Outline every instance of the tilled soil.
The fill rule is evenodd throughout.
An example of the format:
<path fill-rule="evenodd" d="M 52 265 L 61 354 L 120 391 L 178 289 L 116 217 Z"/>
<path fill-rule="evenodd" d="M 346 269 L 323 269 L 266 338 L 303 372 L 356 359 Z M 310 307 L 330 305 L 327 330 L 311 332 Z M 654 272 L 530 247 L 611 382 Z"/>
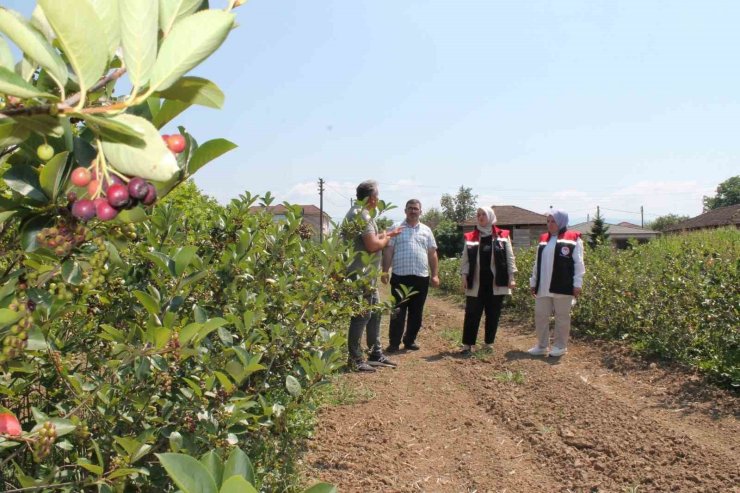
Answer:
<path fill-rule="evenodd" d="M 373 374 L 347 374 L 341 377 L 343 386 L 371 397 L 355 404 L 326 407 L 320 411 L 317 430 L 304 459 L 306 483 L 322 480 L 332 483 L 344 492 L 740 492 L 740 408 L 737 396 L 705 384 L 700 378 L 677 369 L 632 358 L 615 346 L 572 341 L 567 355 L 562 358 L 531 357 L 525 352 L 534 342 L 533 328 L 502 321 L 492 353 L 480 352 L 474 357 L 461 358 L 451 335 L 462 326 L 463 306 L 453 300 L 431 297 L 427 301 L 424 326 L 418 340 L 422 350 L 394 355 L 398 369 L 385 368 Z"/>

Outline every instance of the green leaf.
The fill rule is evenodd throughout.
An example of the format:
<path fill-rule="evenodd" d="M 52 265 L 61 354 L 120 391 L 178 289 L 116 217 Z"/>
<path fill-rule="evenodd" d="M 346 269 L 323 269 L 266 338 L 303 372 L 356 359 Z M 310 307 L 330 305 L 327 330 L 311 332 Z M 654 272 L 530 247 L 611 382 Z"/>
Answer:
<path fill-rule="evenodd" d="M 1 308 L 0 311 L 0 327 L 7 326 L 13 324 L 18 321 L 22 317 L 21 313 L 5 308 Z"/>
<path fill-rule="evenodd" d="M 24 55 L 46 70 L 60 88 L 64 88 L 68 78 L 66 65 L 61 57 L 48 41 L 19 14 L 6 8 L 0 7 L 0 30 L 20 48 Z"/>
<path fill-rule="evenodd" d="M 256 489 L 246 480 L 240 476 L 233 476 L 224 481 L 219 493 L 258 493 Z"/>
<path fill-rule="evenodd" d="M 10 70 L 14 70 L 15 63 L 14 58 L 11 51 L 9 46 L 5 40 L 4 37 L 0 36 L 0 67 L 6 68 Z"/>
<path fill-rule="evenodd" d="M 285 384 L 287 390 L 293 397 L 297 397 L 302 393 L 302 388 L 299 382 L 296 378 L 291 375 L 287 375 Z"/>
<path fill-rule="evenodd" d="M 56 418 L 52 418 L 48 420 L 55 425 L 57 437 L 60 437 L 68 434 L 74 431 L 78 427 L 68 419 Z"/>
<path fill-rule="evenodd" d="M 27 341 L 26 350 L 31 351 L 46 351 L 48 347 L 44 334 L 40 327 L 34 325 L 28 332 L 28 336 Z"/>
<path fill-rule="evenodd" d="M 206 164 L 224 154 L 236 148 L 237 145 L 225 139 L 213 139 L 204 143 L 196 149 L 190 161 L 188 168 L 188 174 L 193 174 Z"/>
<path fill-rule="evenodd" d="M 62 277 L 66 283 L 74 285 L 79 285 L 82 281 L 82 272 L 79 265 L 76 261 L 72 260 L 66 260 L 62 265 Z"/>
<path fill-rule="evenodd" d="M 15 215 L 17 211 L 13 210 L 9 211 L 6 211 L 0 212 L 0 225 L 4 224 L 4 223 L 14 215 Z"/>
<path fill-rule="evenodd" d="M 214 374 L 225 391 L 231 393 L 235 387 L 234 386 L 229 379 L 227 375 L 222 372 L 216 371 L 215 370 Z"/>
<path fill-rule="evenodd" d="M 149 313 L 158 317 L 160 309 L 159 305 L 155 299 L 149 294 L 139 290 L 133 292 L 136 297 Z"/>
<path fill-rule="evenodd" d="M 169 100 L 175 100 L 196 105 L 199 105 L 218 109 L 222 108 L 224 101 L 224 95 L 220 88 L 214 83 L 206 79 L 198 77 L 191 76 L 189 77 L 182 77 L 166 90 L 156 93 L 160 97 Z"/>
<path fill-rule="evenodd" d="M 184 246 L 177 250 L 177 251 L 173 257 L 175 264 L 175 275 L 179 277 L 182 274 L 193 259 L 197 251 L 197 247 L 193 246 Z"/>
<path fill-rule="evenodd" d="M 156 455 L 172 480 L 184 493 L 217 493 L 217 487 L 214 479 L 203 465 L 193 457 L 184 454 L 166 453 Z"/>
<path fill-rule="evenodd" d="M 168 123 L 192 105 L 185 103 L 181 101 L 169 100 L 165 100 L 156 116 L 153 117 L 152 124 L 159 129 Z"/>
<path fill-rule="evenodd" d="M 89 0 L 101 21 L 102 26 L 105 31 L 107 41 L 109 58 L 113 58 L 121 42 L 119 6 L 119 0 Z"/>
<path fill-rule="evenodd" d="M 146 221 L 148 217 L 145 210 L 140 206 L 138 206 L 131 209 L 123 210 L 119 213 L 116 219 L 121 222 L 126 223 L 137 223 L 141 222 Z"/>
<path fill-rule="evenodd" d="M 100 41 L 105 40 L 107 36 L 101 26 L 101 20 L 89 2 L 76 0 L 38 0 L 49 23 L 57 35 L 57 40 L 61 45 L 67 59 L 77 77 L 77 82 L 81 96 L 79 107 L 83 107 L 87 90 L 93 86 L 104 73 L 108 59 L 108 53 L 107 46 Z"/>
<path fill-rule="evenodd" d="M 303 493 L 336 493 L 338 492 L 337 488 L 333 485 L 326 483 L 318 483 L 305 490 Z"/>
<path fill-rule="evenodd" d="M 157 130 L 150 122 L 143 118 L 128 114 L 120 114 L 113 119 L 134 128 L 142 137 L 145 145 L 141 147 L 134 147 L 118 142 L 103 141 L 103 150 L 109 161 L 118 171 L 130 176 L 139 176 L 147 180 L 167 181 L 175 175 L 179 170 L 175 156 L 166 146 Z"/>
<path fill-rule="evenodd" d="M 64 130 L 60 118 L 49 115 L 38 115 L 33 117 L 25 116 L 15 116 L 12 118 L 22 126 L 42 136 L 50 135 L 54 137 L 62 137 L 64 134 Z"/>
<path fill-rule="evenodd" d="M 12 70 L 5 67 L 0 66 L 0 93 L 15 96 L 22 98 L 45 98 L 53 100 L 59 100 L 56 96 L 39 90 L 34 86 L 26 81 Z"/>
<path fill-rule="evenodd" d="M 165 273 L 169 273 L 174 275 L 174 262 L 171 258 L 164 254 L 160 252 L 148 252 L 143 254 L 143 256 L 151 261 L 161 269 Z"/>
<path fill-rule="evenodd" d="M 43 203 L 47 202 L 47 198 L 41 188 L 38 175 L 34 172 L 33 167 L 23 164 L 13 166 L 7 171 L 3 177 L 8 187 L 17 192 L 23 196 L 35 201 Z"/>
<path fill-rule="evenodd" d="M 253 466 L 248 456 L 240 448 L 234 448 L 231 452 L 224 466 L 223 475 L 224 480 L 236 476 L 241 477 L 250 483 L 254 483 L 255 481 Z"/>
<path fill-rule="evenodd" d="M 0 148 L 4 148 L 9 146 L 18 144 L 24 142 L 28 137 L 29 133 L 28 129 L 16 122 L 10 119 L 0 120 Z"/>
<path fill-rule="evenodd" d="M 201 464 L 203 464 L 206 468 L 215 482 L 217 486 L 221 484 L 223 472 L 224 465 L 217 453 L 212 450 L 203 455 L 200 459 Z"/>
<path fill-rule="evenodd" d="M 119 9 L 121 32 L 124 60 L 132 85 L 136 88 L 142 88 L 149 82 L 152 69 L 157 58 L 158 14 L 158 2 L 153 0 L 124 0 L 119 2 Z"/>
<path fill-rule="evenodd" d="M 188 17 L 176 24 L 170 33 L 163 41 L 151 74 L 150 89 L 154 91 L 162 91 L 169 88 L 180 78 L 212 54 L 223 42 L 234 24 L 234 14 L 218 10 L 208 10 L 199 12 Z"/>
<path fill-rule="evenodd" d="M 202 0 L 159 0 L 159 27 L 166 37 L 177 21 L 197 11 L 199 6 L 202 4 Z"/>
<path fill-rule="evenodd" d="M 104 472 L 104 467 L 92 464 L 88 459 L 82 458 L 78 458 L 76 463 L 81 467 L 92 473 L 97 476 L 102 476 Z"/>
<path fill-rule="evenodd" d="M 41 169 L 39 177 L 40 185 L 45 194 L 55 202 L 57 198 L 61 187 L 69 153 L 65 151 L 57 154 L 45 164 Z"/>
<path fill-rule="evenodd" d="M 70 116 L 84 119 L 92 131 L 101 136 L 102 140 L 121 143 L 139 147 L 144 146 L 144 141 L 140 132 L 131 126 L 117 119 L 102 116 L 87 114 L 79 114 L 75 113 Z"/>

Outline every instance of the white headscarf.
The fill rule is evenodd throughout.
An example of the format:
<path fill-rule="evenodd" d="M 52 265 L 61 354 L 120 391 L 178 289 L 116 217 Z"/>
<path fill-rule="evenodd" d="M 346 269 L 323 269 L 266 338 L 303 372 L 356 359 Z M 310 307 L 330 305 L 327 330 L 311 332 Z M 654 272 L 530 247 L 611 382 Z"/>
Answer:
<path fill-rule="evenodd" d="M 492 233 L 493 226 L 497 221 L 496 215 L 491 207 L 479 207 L 477 211 L 483 211 L 486 213 L 488 221 L 487 221 L 486 225 L 482 226 L 478 223 L 476 227 L 480 233 L 481 237 L 490 236 Z"/>
<path fill-rule="evenodd" d="M 569 220 L 568 214 L 564 211 L 559 209 L 551 209 L 547 214 L 552 216 L 555 221 L 557 225 L 559 230 L 562 230 L 567 227 Z"/>

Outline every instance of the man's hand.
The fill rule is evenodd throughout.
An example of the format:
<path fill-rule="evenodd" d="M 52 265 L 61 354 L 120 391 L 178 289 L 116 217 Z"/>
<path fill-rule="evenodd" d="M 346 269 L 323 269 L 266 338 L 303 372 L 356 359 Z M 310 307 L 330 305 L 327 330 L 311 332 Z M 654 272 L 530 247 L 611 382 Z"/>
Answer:
<path fill-rule="evenodd" d="M 388 284 L 389 280 L 389 273 L 387 272 L 382 272 L 381 277 L 381 282 L 384 284 Z"/>
<path fill-rule="evenodd" d="M 573 292 L 573 296 L 577 299 L 581 294 L 582 288 L 578 287 L 574 287 Z"/>
<path fill-rule="evenodd" d="M 463 292 L 467 290 L 468 288 L 467 276 L 462 276 L 461 280 L 461 284 Z"/>
<path fill-rule="evenodd" d="M 403 231 L 404 227 L 400 226 L 386 232 L 386 235 L 390 238 L 392 238 L 399 235 Z"/>
<path fill-rule="evenodd" d="M 431 285 L 436 288 L 440 286 L 440 280 L 438 275 L 436 275 L 431 277 Z"/>
<path fill-rule="evenodd" d="M 531 289 L 531 293 L 533 297 L 536 297 L 537 293 L 537 289 L 534 287 L 529 288 Z"/>
<path fill-rule="evenodd" d="M 516 282 L 513 280 L 509 282 L 508 287 L 508 288 L 513 290 L 516 286 Z"/>

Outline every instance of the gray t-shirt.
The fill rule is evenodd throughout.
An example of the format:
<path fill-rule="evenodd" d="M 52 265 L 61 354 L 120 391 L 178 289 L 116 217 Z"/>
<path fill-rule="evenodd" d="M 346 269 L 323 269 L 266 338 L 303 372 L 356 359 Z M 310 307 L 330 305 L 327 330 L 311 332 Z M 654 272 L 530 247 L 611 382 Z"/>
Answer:
<path fill-rule="evenodd" d="M 378 234 L 377 224 L 366 209 L 353 206 L 348 212 L 344 219 L 348 234 L 345 239 L 353 242 L 353 246 L 356 253 L 355 257 L 349 269 L 349 272 L 360 272 L 364 266 L 362 260 L 363 252 L 367 252 L 362 236 L 366 234 Z M 372 258 L 369 265 L 374 266 L 380 270 L 382 256 L 380 251 L 371 254 Z"/>

